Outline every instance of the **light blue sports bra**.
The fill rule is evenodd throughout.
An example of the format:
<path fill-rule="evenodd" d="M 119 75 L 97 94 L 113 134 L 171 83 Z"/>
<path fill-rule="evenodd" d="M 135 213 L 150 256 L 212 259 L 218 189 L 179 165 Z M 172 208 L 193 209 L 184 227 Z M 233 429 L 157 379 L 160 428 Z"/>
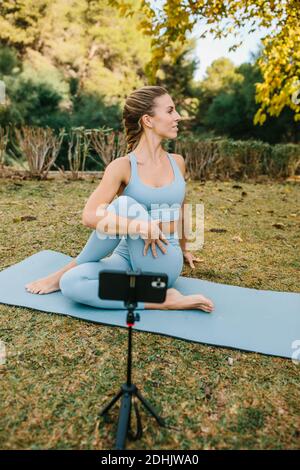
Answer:
<path fill-rule="evenodd" d="M 160 187 L 154 187 L 144 184 L 138 176 L 136 157 L 132 151 L 129 156 L 131 164 L 131 174 L 129 182 L 122 194 L 130 196 L 140 203 L 149 213 L 153 219 L 159 219 L 165 222 L 171 221 L 179 219 L 180 211 L 181 206 L 185 197 L 186 183 L 182 174 L 176 162 L 170 154 L 167 154 L 173 170 L 174 178 L 171 183 Z"/>

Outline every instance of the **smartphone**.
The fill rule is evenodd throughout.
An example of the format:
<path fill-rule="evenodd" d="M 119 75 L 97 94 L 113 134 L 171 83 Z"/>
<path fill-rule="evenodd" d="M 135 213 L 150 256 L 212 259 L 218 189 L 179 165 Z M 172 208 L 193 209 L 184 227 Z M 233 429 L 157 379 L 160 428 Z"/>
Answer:
<path fill-rule="evenodd" d="M 122 300 L 127 301 L 133 298 L 135 302 L 144 302 L 161 303 L 165 301 L 168 284 L 168 275 L 165 273 L 157 273 L 138 270 L 134 271 L 130 270 L 124 271 L 107 269 L 99 271 L 99 287 L 98 296 L 103 299 L 118 300 Z"/>

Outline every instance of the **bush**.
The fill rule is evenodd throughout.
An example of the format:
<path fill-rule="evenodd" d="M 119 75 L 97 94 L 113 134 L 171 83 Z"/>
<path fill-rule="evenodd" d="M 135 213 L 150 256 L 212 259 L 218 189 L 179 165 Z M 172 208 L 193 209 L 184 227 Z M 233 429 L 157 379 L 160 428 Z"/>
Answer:
<path fill-rule="evenodd" d="M 194 180 L 218 179 L 238 179 L 257 178 L 261 175 L 265 175 L 271 178 L 278 178 L 294 176 L 300 169 L 300 145 L 294 144 L 277 144 L 273 145 L 257 140 L 244 141 L 220 138 L 197 139 L 193 136 L 185 135 L 185 138 L 164 142 L 164 147 L 168 152 L 181 153 L 185 159 L 187 176 Z M 76 174 L 81 169 L 91 170 L 92 169 L 103 170 L 111 160 L 125 154 L 127 146 L 124 133 L 109 129 L 87 129 L 82 126 L 78 128 L 67 129 L 63 140 L 59 138 L 60 132 L 55 131 L 52 139 L 59 139 L 59 144 L 55 153 L 56 166 L 65 170 L 69 168 Z M 15 161 L 22 160 L 26 152 L 20 152 L 9 137 L 7 143 L 7 136 L 4 130 L 0 136 L 0 146 L 1 160 L 3 164 L 5 155 L 12 153 L 12 146 Z M 43 153 L 37 146 L 35 135 L 30 133 L 29 128 L 26 137 L 29 147 L 37 150 L 36 160 L 43 159 Z M 40 129 L 39 142 L 41 148 L 48 145 Z M 30 158 L 26 153 L 26 159 Z"/>
<path fill-rule="evenodd" d="M 188 176 L 192 179 L 229 178 L 239 179 L 244 178 L 255 178 L 262 174 L 274 178 L 294 176 L 300 168 L 300 145 L 294 144 L 278 144 L 272 145 L 261 141 L 255 140 L 242 141 L 236 140 L 216 138 L 201 140 L 188 139 L 176 142 L 175 152 L 182 154 L 185 158 Z"/>

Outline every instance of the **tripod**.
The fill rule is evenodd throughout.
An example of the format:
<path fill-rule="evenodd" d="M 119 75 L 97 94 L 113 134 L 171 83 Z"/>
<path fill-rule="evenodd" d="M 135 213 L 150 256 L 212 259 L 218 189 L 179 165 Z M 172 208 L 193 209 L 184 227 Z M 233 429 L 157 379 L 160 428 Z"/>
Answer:
<path fill-rule="evenodd" d="M 115 449 L 125 449 L 126 437 L 127 437 L 131 440 L 138 440 L 142 435 L 142 429 L 140 417 L 136 403 L 134 403 L 137 420 L 137 432 L 135 436 L 131 433 L 130 424 L 132 401 L 133 395 L 141 401 L 143 405 L 155 418 L 160 426 L 166 427 L 164 419 L 160 417 L 149 403 L 141 394 L 136 386 L 131 383 L 132 353 L 132 327 L 135 321 L 139 321 L 140 317 L 139 314 L 134 314 L 137 303 L 133 301 L 126 301 L 125 305 L 128 310 L 127 316 L 128 336 L 128 347 L 127 370 L 127 383 L 123 384 L 119 392 L 115 395 L 111 401 L 99 414 L 107 420 L 107 413 L 118 400 L 118 399 L 122 397 L 119 416 Z"/>

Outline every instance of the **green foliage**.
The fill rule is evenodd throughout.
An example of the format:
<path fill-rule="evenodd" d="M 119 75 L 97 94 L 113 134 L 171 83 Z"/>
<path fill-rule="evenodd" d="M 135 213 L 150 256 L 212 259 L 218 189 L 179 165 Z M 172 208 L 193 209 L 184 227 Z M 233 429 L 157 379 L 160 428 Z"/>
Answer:
<path fill-rule="evenodd" d="M 298 172 L 299 174 L 300 164 L 300 145 L 291 144 L 278 144 L 273 146 L 272 153 L 272 158 L 274 167 L 281 173 L 285 172 L 290 175 L 294 175 Z"/>
<path fill-rule="evenodd" d="M 3 125 L 10 123 L 21 125 L 25 124 L 43 127 L 47 125 L 54 128 L 61 127 L 64 122 L 64 114 L 60 112 L 59 105 L 62 97 L 50 86 L 43 83 L 35 83 L 30 80 L 25 80 L 20 78 L 15 81 L 8 80 L 7 94 L 11 103 L 8 107 L 0 108 L 0 124 Z"/>
<path fill-rule="evenodd" d="M 134 0 L 130 2 L 131 13 L 127 16 L 125 8 L 121 16 L 115 7 L 119 2 L 109 1 L 105 2 L 46 0 L 23 2 L 6 0 L 1 6 L 6 19 L 0 18 L 0 38 L 3 44 L 0 48 L 0 77 L 5 81 L 8 100 L 6 106 L 0 106 L 0 125 L 14 124 L 23 125 L 48 126 L 56 130 L 62 127 L 69 129 L 80 126 L 87 128 L 109 127 L 119 131 L 122 127 L 122 110 L 126 96 L 134 89 L 149 83 L 147 63 L 151 55 L 151 39 L 140 29 L 140 21 L 147 21 L 150 12 L 147 8 L 139 9 L 144 0 Z M 300 142 L 300 125 L 293 120 L 294 112 L 286 106 L 278 117 L 272 116 L 260 126 L 254 126 L 253 119 L 260 106 L 255 102 L 256 87 L 263 82 L 262 74 L 256 65 L 246 64 L 237 67 L 227 58 L 218 58 L 207 70 L 207 77 L 198 83 L 192 79 L 198 62 L 193 56 L 195 39 L 180 40 L 174 28 L 174 35 L 160 61 L 160 66 L 154 83 L 167 87 L 183 120 L 177 140 L 184 140 L 185 132 L 195 132 L 195 140 L 218 135 L 238 140 L 256 139 L 271 143 L 290 142 Z M 172 28 L 183 23 L 188 19 L 177 15 Z M 170 152 L 174 149 L 175 142 L 168 142 Z M 252 60 L 258 61 L 262 57 L 262 52 Z M 63 145 L 61 152 L 66 150 Z"/>
<path fill-rule="evenodd" d="M 88 128 L 111 127 L 115 129 L 119 128 L 122 117 L 121 116 L 121 111 L 119 105 L 115 104 L 111 105 L 105 105 L 104 98 L 95 93 L 82 93 L 73 99 L 73 109 L 70 118 L 71 126 L 83 126 Z"/>
<path fill-rule="evenodd" d="M 207 99 L 209 98 L 213 99 L 215 97 L 221 92 L 227 92 L 231 90 L 235 84 L 243 81 L 243 78 L 238 71 L 231 60 L 227 58 L 222 57 L 212 62 L 212 64 L 208 67 L 207 67 L 205 79 L 201 83 L 201 87 L 202 93 Z"/>
<path fill-rule="evenodd" d="M 178 112 L 183 118 L 193 116 L 198 109 L 199 103 L 197 96 L 197 88 L 194 83 L 193 77 L 197 67 L 197 60 L 190 55 L 196 46 L 195 39 L 191 39 L 189 42 L 183 45 L 178 42 L 176 42 L 170 46 L 168 53 L 162 62 L 156 84 L 165 87 L 170 92 L 177 104 L 176 107 Z"/>
<path fill-rule="evenodd" d="M 249 63 L 245 63 L 238 67 L 223 69 L 224 75 L 222 79 L 219 76 L 220 67 L 218 67 L 219 60 L 216 60 L 208 70 L 208 76 L 200 85 L 201 90 L 199 111 L 197 115 L 197 122 L 200 122 L 205 129 L 213 130 L 217 135 L 221 135 L 236 139 L 258 139 L 272 143 L 277 143 L 283 141 L 291 141 L 295 142 L 299 141 L 300 135 L 300 130 L 298 125 L 294 122 L 292 113 L 290 109 L 286 108 L 278 118 L 271 117 L 261 126 L 255 126 L 253 123 L 253 118 L 259 107 L 255 100 L 255 88 L 256 84 L 262 81 L 261 74 L 257 66 Z"/>
<path fill-rule="evenodd" d="M 217 142 L 221 156 L 226 159 L 236 160 L 236 162 L 240 162 L 241 166 L 240 171 L 251 177 L 255 177 L 259 174 L 266 174 L 271 177 L 286 177 L 293 176 L 298 168 L 300 168 L 300 145 L 288 144 L 283 144 L 271 145 L 265 142 L 252 140 L 246 141 L 236 141 L 229 139 L 227 140 L 221 140 Z"/>
<path fill-rule="evenodd" d="M 0 7 L 0 42 L 15 46 L 19 51 L 23 51 L 28 46 L 33 46 L 39 37 L 42 24 L 45 19 L 47 8 L 51 5 L 51 0 L 2 0 Z"/>
<path fill-rule="evenodd" d="M 121 107 L 129 91 L 144 85 L 146 78 L 143 68 L 150 56 L 150 39 L 137 29 L 137 17 L 141 18 L 142 14 L 139 10 L 140 0 L 133 0 L 132 4 L 136 9 L 136 16 L 129 19 L 119 15 L 118 11 L 106 2 L 91 2 L 87 0 L 41 0 L 24 2 L 8 0 L 1 3 L 0 32 L 0 74 L 5 76 L 5 81 L 8 101 L 5 107 L 0 106 L 0 125 L 8 123 L 35 125 L 43 126 L 47 125 L 55 129 L 62 127 L 84 126 L 89 128 L 105 125 L 119 130 L 121 122 Z M 45 99 L 48 95 L 49 102 L 45 108 Z M 19 71 L 14 70 L 18 59 Z"/>
<path fill-rule="evenodd" d="M 16 51 L 12 48 L 7 46 L 4 46 L 0 48 L 0 74 L 1 78 L 2 78 L 7 75 L 11 75 L 15 72 L 17 72 L 20 65 L 20 62 L 17 56 L 17 55 Z"/>
<path fill-rule="evenodd" d="M 197 22 L 201 20 L 204 30 L 200 37 L 205 37 L 208 32 L 213 34 L 215 38 L 220 39 L 234 33 L 236 38 L 244 26 L 251 24 L 250 33 L 264 27 L 268 29 L 263 41 L 263 51 L 258 63 L 264 81 L 256 86 L 256 100 L 260 103 L 260 107 L 255 116 L 253 122 L 262 125 L 270 115 L 278 117 L 286 106 L 293 111 L 293 117 L 296 122 L 300 120 L 300 101 L 293 98 L 295 93 L 299 96 L 299 86 L 300 64 L 299 58 L 300 36 L 300 17 L 299 0 L 291 0 L 284 2 L 277 0 L 268 1 L 264 0 L 236 0 L 232 1 L 206 0 L 199 2 L 192 0 L 167 0 L 160 9 L 154 2 L 142 0 L 142 7 L 147 16 L 146 20 L 140 19 L 140 25 L 144 32 L 152 37 L 152 56 L 147 68 L 150 80 L 154 84 L 161 61 L 172 42 L 178 39 L 184 42 L 187 38 L 187 32 L 192 31 Z M 132 5 L 126 0 L 110 0 L 109 3 L 117 6 L 123 14 L 130 15 L 132 11 Z M 237 40 L 235 44 L 228 49 L 235 50 L 242 44 L 243 40 Z"/>
<path fill-rule="evenodd" d="M 239 179 L 256 178 L 260 175 L 266 175 L 271 178 L 277 178 L 294 176 L 300 169 L 300 145 L 290 144 L 283 144 L 271 145 L 265 142 L 257 140 L 251 140 L 245 141 L 220 138 L 215 138 L 200 140 L 196 141 L 194 137 L 193 139 L 179 142 L 176 147 L 176 152 L 180 153 L 186 157 L 186 164 L 187 172 L 192 179 L 203 180 L 221 178 L 230 178 Z"/>

